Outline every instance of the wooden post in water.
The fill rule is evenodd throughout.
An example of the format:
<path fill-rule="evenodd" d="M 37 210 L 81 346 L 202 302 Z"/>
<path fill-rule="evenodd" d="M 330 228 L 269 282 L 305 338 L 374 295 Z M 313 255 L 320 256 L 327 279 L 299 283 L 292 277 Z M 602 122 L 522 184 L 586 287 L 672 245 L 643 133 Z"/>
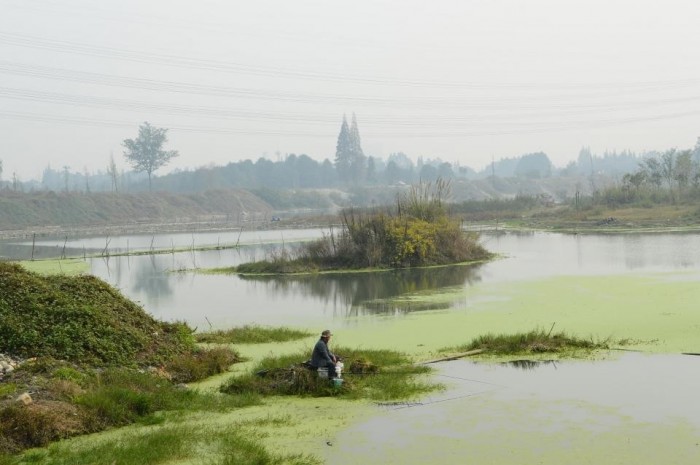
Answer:
<path fill-rule="evenodd" d="M 36 233 L 33 233 L 32 243 L 31 260 L 32 262 L 34 259 L 35 245 L 35 241 Z"/>
<path fill-rule="evenodd" d="M 421 364 L 430 364 L 439 362 L 456 360 L 462 358 L 469 356 L 476 355 L 483 353 L 485 351 L 482 349 L 475 349 L 470 351 L 454 355 L 426 361 L 418 363 Z"/>

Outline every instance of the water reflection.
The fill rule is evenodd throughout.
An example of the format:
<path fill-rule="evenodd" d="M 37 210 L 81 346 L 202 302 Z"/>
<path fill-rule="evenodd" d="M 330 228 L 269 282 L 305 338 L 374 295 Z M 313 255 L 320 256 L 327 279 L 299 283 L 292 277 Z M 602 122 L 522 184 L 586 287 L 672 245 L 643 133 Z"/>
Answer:
<path fill-rule="evenodd" d="M 399 314 L 414 311 L 451 308 L 457 299 L 434 300 L 435 293 L 479 281 L 478 265 L 467 266 L 461 265 L 423 269 L 395 270 L 375 273 L 367 272 L 286 276 L 241 276 L 241 280 L 263 283 L 269 292 L 280 296 L 299 295 L 337 304 L 346 309 L 345 317 L 359 316 L 363 314 Z M 434 298 L 420 299 L 421 295 Z"/>
<path fill-rule="evenodd" d="M 554 360 L 533 360 L 523 359 L 521 360 L 514 360 L 500 363 L 501 365 L 508 366 L 522 370 L 527 371 L 532 371 L 545 366 L 552 365 L 556 370 L 557 366 L 557 362 Z"/>
<path fill-rule="evenodd" d="M 156 257 L 152 255 L 147 258 L 149 259 L 140 261 L 133 272 L 132 287 L 132 292 L 136 294 L 144 294 L 148 296 L 149 303 L 158 303 L 174 295 L 170 279 L 162 279 L 163 271 L 157 266 Z"/>
<path fill-rule="evenodd" d="M 36 257 L 60 256 L 65 245 L 67 255 L 82 255 L 84 250 L 100 254 L 108 243 L 111 254 L 120 249 L 163 247 L 172 252 L 150 256 L 111 256 L 88 258 L 92 273 L 117 287 L 132 299 L 142 303 L 151 314 L 166 320 L 186 320 L 195 326 L 207 325 L 204 315 L 218 327 L 251 323 L 301 325 L 307 323 L 350 324 L 354 317 L 364 315 L 404 315 L 409 312 L 450 308 L 465 304 L 465 288 L 477 283 L 498 283 L 540 279 L 555 276 L 597 275 L 686 270 L 700 270 L 700 233 L 577 235 L 536 232 L 482 232 L 481 239 L 486 248 L 505 257 L 476 267 L 454 267 L 353 274 L 255 278 L 172 271 L 235 266 L 241 263 L 269 258 L 281 249 L 292 250 L 300 240 L 322 235 L 324 230 L 245 231 L 130 236 L 45 240 L 37 244 Z M 0 256 L 31 257 L 32 242 L 25 240 L 0 242 Z M 245 246 L 230 249 L 174 251 L 179 246 L 201 246 L 239 242 Z"/>

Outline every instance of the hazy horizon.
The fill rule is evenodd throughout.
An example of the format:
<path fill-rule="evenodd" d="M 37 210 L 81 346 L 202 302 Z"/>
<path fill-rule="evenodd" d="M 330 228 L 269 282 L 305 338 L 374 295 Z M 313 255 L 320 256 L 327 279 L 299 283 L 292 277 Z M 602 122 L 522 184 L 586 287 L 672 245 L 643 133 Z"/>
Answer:
<path fill-rule="evenodd" d="M 263 157 L 274 159 L 288 153 L 332 160 L 343 115 L 356 114 L 365 154 L 383 158 L 402 151 L 412 158 L 435 158 L 480 169 L 497 159 L 542 151 L 559 167 L 576 158 L 583 145 L 595 153 L 692 148 L 700 134 L 698 102 L 700 98 L 700 62 L 693 51 L 700 38 L 696 23 L 700 6 L 692 2 L 517 0 L 419 2 L 357 1 L 347 5 L 325 1 L 281 2 L 170 1 L 0 0 L 0 138 L 4 180 L 16 172 L 21 180 L 38 179 L 46 166 L 80 172 L 105 170 L 112 152 L 119 168 L 126 168 L 121 141 L 135 136 L 142 121 L 170 129 L 167 147 L 181 154 L 158 173 Z"/>

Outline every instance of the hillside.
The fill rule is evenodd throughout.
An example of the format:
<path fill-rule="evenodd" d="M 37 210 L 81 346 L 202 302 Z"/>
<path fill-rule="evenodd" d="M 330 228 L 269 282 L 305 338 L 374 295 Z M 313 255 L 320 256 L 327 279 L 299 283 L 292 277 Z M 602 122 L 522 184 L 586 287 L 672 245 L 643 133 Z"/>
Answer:
<path fill-rule="evenodd" d="M 123 228 L 142 229 L 137 226 L 142 225 L 184 223 L 216 220 L 221 221 L 239 222 L 243 219 L 265 219 L 273 208 L 265 201 L 245 190 L 232 189 L 228 190 L 214 190 L 200 193 L 176 194 L 166 192 L 118 194 L 41 191 L 24 193 L 6 190 L 0 191 L 0 233 L 31 228 L 48 228 L 65 229 L 118 225 Z"/>
<path fill-rule="evenodd" d="M 119 292 L 99 279 L 89 275 L 73 277 L 61 275 L 45 276 L 26 271 L 19 265 L 0 261 L 0 353 L 26 358 L 31 357 L 51 357 L 78 363 L 87 363 L 99 365 L 128 364 L 144 365 L 161 363 L 173 356 L 194 349 L 191 330 L 182 324 L 157 321 L 136 304 L 122 296 Z"/>
<path fill-rule="evenodd" d="M 34 191 L 26 193 L 0 189 L 0 237 L 9 237 L 33 232 L 50 234 L 65 233 L 90 233 L 98 229 L 100 233 L 159 232 L 179 230 L 200 230 L 239 226 L 244 223 L 256 225 L 269 222 L 273 216 L 285 211 L 285 217 L 331 213 L 342 207 L 393 205 L 398 195 L 411 187 L 407 184 L 365 186 L 342 189 L 222 189 L 188 193 L 158 192 L 119 193 Z M 523 195 L 541 197 L 553 202 L 563 202 L 577 194 L 590 196 L 594 182 L 578 177 L 518 178 L 496 178 L 474 180 L 452 179 L 450 202 L 455 203 L 493 199 L 508 199 Z M 600 177 L 594 181 L 598 189 L 614 184 L 614 180 Z"/>

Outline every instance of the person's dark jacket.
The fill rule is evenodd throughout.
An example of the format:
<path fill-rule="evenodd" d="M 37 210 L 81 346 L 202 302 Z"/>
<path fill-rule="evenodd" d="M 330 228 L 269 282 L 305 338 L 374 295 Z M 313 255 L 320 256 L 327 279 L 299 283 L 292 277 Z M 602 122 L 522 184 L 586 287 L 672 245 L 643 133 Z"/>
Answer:
<path fill-rule="evenodd" d="M 315 368 L 324 367 L 335 366 L 334 358 L 334 354 L 329 350 L 326 342 L 322 337 L 315 345 L 312 353 L 311 364 Z"/>

